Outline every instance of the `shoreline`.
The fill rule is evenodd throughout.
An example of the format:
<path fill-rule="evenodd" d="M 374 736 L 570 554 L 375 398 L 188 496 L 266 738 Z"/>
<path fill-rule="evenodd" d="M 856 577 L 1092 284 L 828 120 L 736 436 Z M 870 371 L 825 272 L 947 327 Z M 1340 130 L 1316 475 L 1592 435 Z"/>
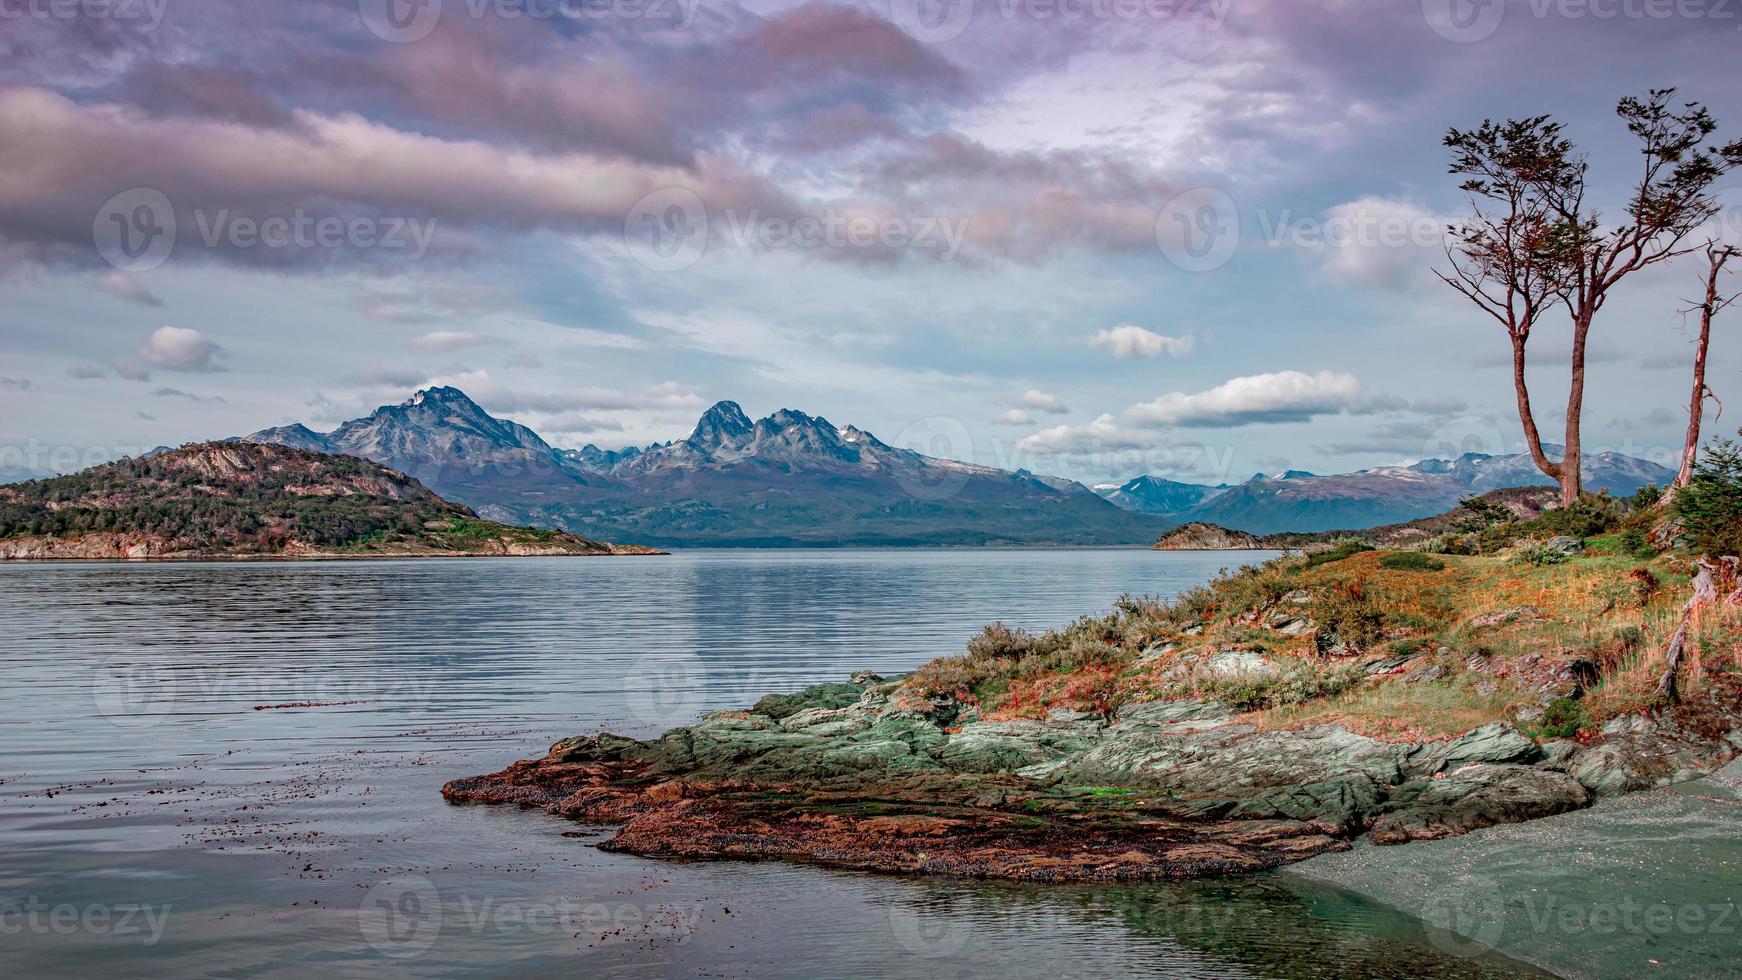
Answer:
<path fill-rule="evenodd" d="M 519 761 L 498 773 L 452 780 L 441 789 L 449 803 L 511 805 L 617 829 L 601 848 L 653 858 L 783 860 L 878 872 L 1055 882 L 1168 880 L 1268 870 L 1369 842 L 1382 845 L 1438 839 L 1585 809 L 1600 797 L 1702 777 L 1742 752 L 1742 725 L 1725 738 L 1704 738 L 1668 719 L 1622 718 L 1589 743 L 1560 740 L 1541 746 L 1506 723 L 1490 723 L 1449 741 L 1383 742 L 1328 725 L 1265 732 L 1221 705 L 1185 701 L 1128 703 L 1112 719 L 1058 709 L 1041 721 L 982 722 L 972 707 L 948 697 L 917 698 L 898 682 L 859 674 L 849 683 L 817 685 L 793 695 L 769 695 L 749 710 L 716 712 L 646 743 L 607 734 L 559 740 L 545 757 Z"/>

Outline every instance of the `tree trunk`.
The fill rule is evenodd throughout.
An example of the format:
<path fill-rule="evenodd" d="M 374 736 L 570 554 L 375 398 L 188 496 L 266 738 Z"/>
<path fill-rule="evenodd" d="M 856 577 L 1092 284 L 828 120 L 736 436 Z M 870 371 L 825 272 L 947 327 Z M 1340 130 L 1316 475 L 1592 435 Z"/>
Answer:
<path fill-rule="evenodd" d="M 1571 380 L 1568 399 L 1564 447 L 1559 476 L 1563 507 L 1570 507 L 1578 501 L 1582 490 L 1581 418 L 1586 376 L 1586 353 L 1588 334 L 1591 326 L 1593 311 L 1586 311 L 1574 319 L 1574 332 L 1571 362 Z"/>
<path fill-rule="evenodd" d="M 1526 349 L 1524 339 L 1515 334 L 1512 338 L 1513 358 L 1513 376 L 1518 409 L 1526 440 L 1526 444 L 1534 462 L 1541 471 L 1559 483 L 1561 477 L 1560 466 L 1546 455 L 1542 447 L 1540 433 L 1535 420 L 1526 379 Z"/>
<path fill-rule="evenodd" d="M 1673 703 L 1679 699 L 1678 674 L 1687 636 L 1692 619 L 1701 607 L 1717 599 L 1716 581 L 1713 575 L 1715 568 L 1701 559 L 1698 563 L 1698 570 L 1693 581 L 1694 594 L 1684 606 L 1681 622 L 1673 635 L 1666 652 L 1666 669 L 1660 680 L 1656 693 L 1660 699 Z"/>
<path fill-rule="evenodd" d="M 1700 331 L 1694 363 L 1692 390 L 1689 407 L 1689 422 L 1680 467 L 1673 486 L 1678 489 L 1688 486 L 1692 479 L 1702 426 L 1703 404 L 1707 393 L 1706 370 L 1712 321 L 1720 305 L 1718 289 L 1719 278 L 1727 261 L 1736 253 L 1730 250 L 1714 251 L 1709 249 L 1710 266 L 1704 299 L 1700 307 Z"/>

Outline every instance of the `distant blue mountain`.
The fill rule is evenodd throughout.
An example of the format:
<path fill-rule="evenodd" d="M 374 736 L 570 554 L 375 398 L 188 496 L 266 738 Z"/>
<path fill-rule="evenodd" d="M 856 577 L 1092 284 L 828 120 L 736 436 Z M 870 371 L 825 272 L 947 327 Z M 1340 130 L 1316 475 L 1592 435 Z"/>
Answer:
<path fill-rule="evenodd" d="M 489 519 L 569 530 L 587 537 L 657 546 L 1020 545 L 1148 545 L 1172 524 L 1166 520 L 1122 509 L 1073 481 L 940 459 L 888 445 L 869 432 L 787 408 L 754 421 L 734 402 L 722 402 L 707 410 L 686 440 L 607 452 L 595 446 L 557 450 L 524 425 L 492 417 L 457 388 L 433 388 L 322 434 L 299 424 L 263 430 L 242 439 L 365 457 L 416 477 L 446 498 L 467 504 Z"/>

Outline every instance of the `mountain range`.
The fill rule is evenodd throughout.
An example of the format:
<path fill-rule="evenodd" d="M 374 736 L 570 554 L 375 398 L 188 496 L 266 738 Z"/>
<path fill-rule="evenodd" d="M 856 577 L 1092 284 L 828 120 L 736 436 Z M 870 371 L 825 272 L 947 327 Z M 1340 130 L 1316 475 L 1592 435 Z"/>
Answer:
<path fill-rule="evenodd" d="M 941 459 L 888 445 L 869 432 L 787 408 L 754 421 L 734 402 L 720 402 L 706 412 L 686 439 L 617 451 L 554 448 L 523 425 L 493 417 L 458 389 L 438 386 L 322 434 L 300 424 L 259 431 L 240 440 L 360 456 L 413 476 L 446 498 L 465 504 L 492 520 L 559 528 L 588 537 L 666 547 L 716 546 L 1150 544 L 1171 522 L 1116 506 L 1077 482 Z"/>
<path fill-rule="evenodd" d="M 1527 455 L 1491 455 L 1468 453 L 1455 460 L 1431 459 L 1408 465 L 1375 468 L 1347 474 L 1327 476 L 1292 470 L 1274 478 L 1260 474 L 1237 486 L 1207 486 L 1142 477 L 1119 486 L 1099 486 L 1094 489 L 1116 506 L 1182 523 L 1203 523 L 1255 534 L 1370 528 L 1426 518 L 1450 510 L 1466 497 L 1504 488 L 1554 485 Z M 1653 462 L 1613 452 L 1587 456 L 1581 462 L 1586 490 L 1628 496 L 1647 484 L 1668 485 L 1675 473 Z"/>
<path fill-rule="evenodd" d="M 1092 489 L 1075 481 L 936 458 L 885 443 L 865 430 L 786 408 L 754 421 L 734 402 L 722 401 L 706 411 L 686 439 L 616 450 L 554 448 L 529 427 L 492 416 L 456 387 L 435 387 L 322 433 L 300 424 L 264 429 L 240 440 L 363 457 L 414 477 L 449 500 L 465 504 L 491 520 L 566 530 L 586 537 L 662 547 L 735 546 L 1146 545 L 1178 523 L 1201 522 L 1255 534 L 1363 528 L 1404 522 L 1448 511 L 1464 497 L 1500 488 L 1549 484 L 1526 456 L 1465 456 L 1328 476 L 1294 470 L 1233 485 L 1199 485 L 1146 476 Z M 1674 474 L 1648 461 L 1606 452 L 1585 459 L 1587 487 L 1626 495 L 1649 483 L 1666 484 Z"/>

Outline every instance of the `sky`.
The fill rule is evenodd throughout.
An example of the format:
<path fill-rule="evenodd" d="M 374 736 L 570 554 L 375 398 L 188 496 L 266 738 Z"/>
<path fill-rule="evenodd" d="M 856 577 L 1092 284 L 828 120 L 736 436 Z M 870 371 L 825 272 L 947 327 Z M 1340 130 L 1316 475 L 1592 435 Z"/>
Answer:
<path fill-rule="evenodd" d="M 1444 225 L 1468 210 L 1440 143 L 1448 128 L 1549 112 L 1590 156 L 1592 199 L 1613 215 L 1640 164 L 1613 107 L 1619 98 L 1667 85 L 1713 109 L 1724 142 L 1742 135 L 1742 4 L 1722 0 L 949 0 L 735 3 L 669 0 L 0 0 L 0 470 L 65 471 L 115 456 L 300 421 L 323 431 L 432 384 L 451 384 L 562 447 L 641 445 L 685 436 L 709 404 L 735 399 L 754 417 L 793 407 L 937 455 L 1103 483 L 1145 474 L 1212 483 L 1293 468 L 1327 473 L 1520 445 L 1504 332 L 1442 283 Z M 1620 287 L 1594 326 L 1584 446 L 1669 461 L 1685 429 L 1694 321 L 1679 313 L 1700 290 L 1701 260 L 1693 256 L 1639 273 Z M 1531 340 L 1533 392 L 1550 439 L 1562 424 L 1570 330 L 1557 311 Z M 1709 379 L 1719 398 L 1742 410 L 1742 308 L 1716 327 Z M 1712 235 L 1742 242 L 1742 179 L 1725 177 Z M 1734 432 L 1734 413 L 1706 428 Z"/>

